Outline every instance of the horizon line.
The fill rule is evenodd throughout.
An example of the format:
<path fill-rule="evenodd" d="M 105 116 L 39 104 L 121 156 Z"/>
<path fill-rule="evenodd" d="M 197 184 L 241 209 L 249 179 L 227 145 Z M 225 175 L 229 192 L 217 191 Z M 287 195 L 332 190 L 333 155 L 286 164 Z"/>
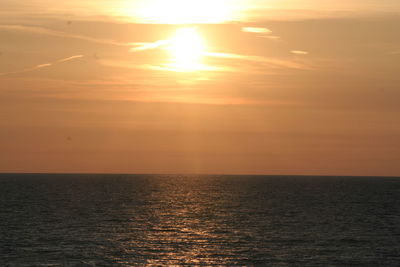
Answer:
<path fill-rule="evenodd" d="M 279 177 L 338 177 L 361 178 L 400 178 L 400 176 L 384 175 L 344 175 L 322 174 L 245 174 L 247 173 L 239 174 L 233 174 L 225 173 L 227 174 L 219 173 L 136 173 L 102 172 L 104 173 L 96 172 L 0 172 L 0 175 L 132 175 L 139 176 L 137 175 L 152 176 L 256 176 Z"/>

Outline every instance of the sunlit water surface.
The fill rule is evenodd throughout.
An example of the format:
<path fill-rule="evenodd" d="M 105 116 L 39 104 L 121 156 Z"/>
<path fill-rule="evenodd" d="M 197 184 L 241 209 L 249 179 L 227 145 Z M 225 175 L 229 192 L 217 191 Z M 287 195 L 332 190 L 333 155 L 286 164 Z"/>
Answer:
<path fill-rule="evenodd" d="M 0 266 L 127 266 L 156 265 L 281 266 L 400 266 L 400 179 L 389 178 L 310 177 L 216 176 L 89 175 L 12 175 L 2 174 L 0 180 Z"/>

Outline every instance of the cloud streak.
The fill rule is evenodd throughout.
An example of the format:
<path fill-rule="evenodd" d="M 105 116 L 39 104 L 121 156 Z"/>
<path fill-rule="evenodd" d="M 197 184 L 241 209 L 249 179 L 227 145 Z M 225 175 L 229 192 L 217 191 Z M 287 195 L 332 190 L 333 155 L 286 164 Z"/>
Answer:
<path fill-rule="evenodd" d="M 14 74 L 24 73 L 34 71 L 39 69 L 49 67 L 53 65 L 50 63 L 46 63 L 44 64 L 36 65 L 36 66 L 29 68 L 17 71 L 7 72 L 0 73 L 0 76 L 2 76 Z"/>
<path fill-rule="evenodd" d="M 266 28 L 260 27 L 243 27 L 242 30 L 242 32 L 252 33 L 267 34 L 272 33 L 272 31 Z"/>
<path fill-rule="evenodd" d="M 59 60 L 56 62 L 63 63 L 61 62 L 66 62 L 72 60 L 84 57 L 83 55 L 77 55 L 73 56 Z"/>
<path fill-rule="evenodd" d="M 308 55 L 309 53 L 310 52 L 299 50 L 294 50 L 290 51 L 292 54 L 303 55 Z"/>
<path fill-rule="evenodd" d="M 169 44 L 170 42 L 167 40 L 159 40 L 155 42 L 144 43 L 146 42 L 139 43 L 135 43 L 132 45 L 136 46 L 132 48 L 128 51 L 132 52 L 136 52 L 143 51 L 147 50 L 156 49 Z"/>
<path fill-rule="evenodd" d="M 62 63 L 80 58 L 85 57 L 82 55 L 77 55 L 73 56 L 65 58 L 55 61 L 51 63 L 46 63 L 37 65 L 33 67 L 20 70 L 16 71 L 6 72 L 0 73 L 0 76 L 4 76 L 8 75 L 24 73 L 31 72 L 40 69 L 50 67 L 58 63 Z"/>
<path fill-rule="evenodd" d="M 291 61 L 285 60 L 275 59 L 259 56 L 254 56 L 237 54 L 229 53 L 213 53 L 209 52 L 205 55 L 212 57 L 229 59 L 233 59 L 249 61 L 263 63 L 271 65 L 278 67 L 282 67 L 296 69 L 308 70 L 312 69 L 312 68 L 303 64 Z"/>
<path fill-rule="evenodd" d="M 11 30 L 15 30 L 33 33 L 54 36 L 64 38 L 70 38 L 77 39 L 94 43 L 110 45 L 117 46 L 133 46 L 136 44 L 134 43 L 127 43 L 112 41 L 114 40 L 102 39 L 94 38 L 82 35 L 72 34 L 67 33 L 60 31 L 52 30 L 40 27 L 34 26 L 12 25 L 0 25 L 0 29 Z"/>
<path fill-rule="evenodd" d="M 202 55 L 205 57 L 219 58 L 226 59 L 231 59 L 238 60 L 255 62 L 272 65 L 276 67 L 283 67 L 287 68 L 308 70 L 313 69 L 308 66 L 291 61 L 286 60 L 274 59 L 261 56 L 254 56 L 231 53 L 210 52 L 206 52 Z M 129 51 L 132 52 L 138 52 L 155 49 L 158 49 L 168 45 L 171 42 L 168 40 L 157 40 L 159 41 L 148 43 L 135 43 L 136 47 L 131 48 Z M 290 53 L 305 55 L 309 52 L 303 51 L 295 50 Z M 210 68 L 215 71 L 219 68 Z M 157 66 L 158 70 L 163 70 L 164 68 L 159 69 Z M 264 28 L 255 28 L 258 29 L 266 29 Z"/>

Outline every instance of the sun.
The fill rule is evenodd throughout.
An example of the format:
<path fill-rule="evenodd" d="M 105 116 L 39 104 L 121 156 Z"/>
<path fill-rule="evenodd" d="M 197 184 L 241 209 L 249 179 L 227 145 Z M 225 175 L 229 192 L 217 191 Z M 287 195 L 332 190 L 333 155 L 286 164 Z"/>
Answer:
<path fill-rule="evenodd" d="M 200 70 L 203 66 L 201 62 L 206 53 L 206 47 L 203 39 L 195 27 L 190 28 L 183 28 L 177 29 L 174 35 L 168 40 L 168 44 L 165 48 L 169 53 L 171 57 L 171 62 L 170 66 L 179 71 L 189 71 Z"/>

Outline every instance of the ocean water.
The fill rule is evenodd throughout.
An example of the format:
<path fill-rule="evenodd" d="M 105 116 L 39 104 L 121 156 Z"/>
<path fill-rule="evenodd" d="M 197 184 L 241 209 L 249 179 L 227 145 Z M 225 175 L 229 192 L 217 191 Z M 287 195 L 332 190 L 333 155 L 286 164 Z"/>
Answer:
<path fill-rule="evenodd" d="M 1 174 L 0 179 L 0 266 L 200 266 L 400 266 L 400 178 L 264 176 L 108 175 L 31 175 Z"/>

